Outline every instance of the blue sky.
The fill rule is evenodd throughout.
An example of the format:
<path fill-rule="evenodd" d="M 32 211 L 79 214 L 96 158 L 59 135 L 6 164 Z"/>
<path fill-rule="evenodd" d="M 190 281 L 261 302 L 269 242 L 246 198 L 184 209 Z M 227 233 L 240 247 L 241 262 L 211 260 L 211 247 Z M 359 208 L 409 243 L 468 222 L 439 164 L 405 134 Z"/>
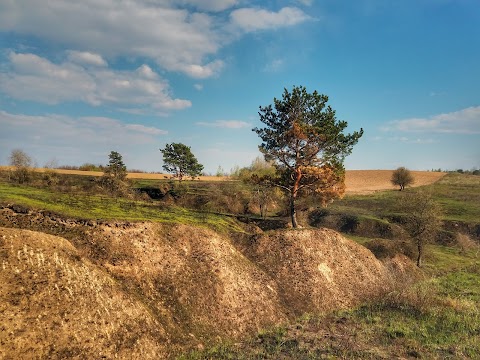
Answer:
<path fill-rule="evenodd" d="M 346 169 L 391 169 L 401 166 L 421 170 L 434 169 L 480 168 L 480 3 L 476 0 L 274 0 L 268 1 L 230 0 L 56 0 L 40 3 L 36 0 L 0 0 L 0 164 L 7 164 L 11 149 L 21 148 L 33 157 L 39 166 L 54 161 L 60 165 L 80 165 L 87 162 L 105 164 L 111 150 L 120 151 L 128 168 L 161 171 L 162 161 L 159 149 L 171 142 L 182 142 L 190 147 L 207 172 L 214 174 L 220 165 L 227 172 L 236 165 L 247 166 L 258 155 L 259 138 L 251 129 L 260 125 L 257 107 L 268 105 L 286 89 L 301 85 L 329 96 L 329 103 L 337 112 L 337 117 L 348 122 L 350 131 L 364 128 L 365 134 L 346 161 Z"/>

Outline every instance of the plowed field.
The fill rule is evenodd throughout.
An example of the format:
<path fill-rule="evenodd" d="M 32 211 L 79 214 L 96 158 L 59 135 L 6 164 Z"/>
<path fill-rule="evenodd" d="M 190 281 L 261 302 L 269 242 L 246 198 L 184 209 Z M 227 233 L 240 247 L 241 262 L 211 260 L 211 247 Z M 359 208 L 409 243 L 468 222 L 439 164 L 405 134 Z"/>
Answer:
<path fill-rule="evenodd" d="M 396 187 L 392 185 L 390 181 L 393 171 L 394 170 L 350 170 L 346 172 L 346 183 L 347 193 L 367 194 L 373 192 L 381 190 L 395 189 Z M 447 174 L 446 173 L 440 172 L 412 171 L 412 174 L 415 180 L 413 186 L 421 186 L 431 184 L 437 181 Z"/>

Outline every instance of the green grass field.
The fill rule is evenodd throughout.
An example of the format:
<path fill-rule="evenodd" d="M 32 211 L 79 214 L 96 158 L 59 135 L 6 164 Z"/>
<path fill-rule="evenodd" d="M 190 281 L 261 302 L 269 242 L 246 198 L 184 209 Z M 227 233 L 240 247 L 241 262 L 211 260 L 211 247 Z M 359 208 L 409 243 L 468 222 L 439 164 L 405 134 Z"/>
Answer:
<path fill-rule="evenodd" d="M 415 188 L 406 189 L 407 192 L 427 191 L 431 192 L 435 200 L 439 202 L 443 210 L 443 220 L 455 220 L 467 222 L 480 222 L 480 176 L 466 175 L 453 173 L 448 174 L 437 182 L 431 185 Z M 335 202 L 329 207 L 329 211 L 345 214 L 352 214 L 382 218 L 397 212 L 396 204 L 403 193 L 396 191 L 383 191 L 367 195 L 351 195 Z"/>

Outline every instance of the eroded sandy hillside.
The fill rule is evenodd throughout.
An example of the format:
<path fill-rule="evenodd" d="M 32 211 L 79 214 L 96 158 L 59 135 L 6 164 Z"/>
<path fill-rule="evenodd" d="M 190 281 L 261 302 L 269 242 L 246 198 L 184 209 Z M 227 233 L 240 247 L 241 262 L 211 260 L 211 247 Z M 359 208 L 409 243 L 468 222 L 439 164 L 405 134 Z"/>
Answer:
<path fill-rule="evenodd" d="M 398 271 L 409 266 L 405 259 L 397 259 L 395 266 L 385 266 L 367 250 L 331 230 L 317 229 L 287 230 L 261 233 L 236 240 L 208 229 L 183 225 L 167 225 L 151 223 L 99 223 L 54 219 L 46 213 L 15 212 L 11 209 L 0 209 L 0 224 L 11 226 L 31 226 L 39 230 L 64 234 L 67 239 L 37 232 L 0 227 L 1 260 L 0 285 L 0 316 L 4 319 L 0 340 L 3 358 L 40 355 L 49 357 L 103 355 L 111 359 L 115 353 L 120 358 L 160 358 L 171 355 L 180 349 L 198 347 L 221 338 L 235 338 L 276 324 L 283 323 L 305 312 L 327 311 L 353 305 L 384 292 Z"/>
<path fill-rule="evenodd" d="M 42 358 L 49 359 L 74 358 L 130 358 L 157 359 L 165 356 L 169 340 L 169 336 L 158 321 L 149 312 L 142 302 L 124 292 L 119 284 L 103 269 L 96 266 L 80 256 L 77 250 L 66 239 L 32 231 L 0 228 L 0 255 L 1 259 L 0 280 L 0 315 L 1 319 L 0 344 L 0 359 L 13 359 Z"/>

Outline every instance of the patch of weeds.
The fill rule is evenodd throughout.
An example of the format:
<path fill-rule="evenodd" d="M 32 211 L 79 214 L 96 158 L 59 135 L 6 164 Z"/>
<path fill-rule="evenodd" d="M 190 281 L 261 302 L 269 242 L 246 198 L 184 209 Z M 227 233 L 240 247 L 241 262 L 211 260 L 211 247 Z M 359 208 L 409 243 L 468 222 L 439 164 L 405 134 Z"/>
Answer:
<path fill-rule="evenodd" d="M 212 359 L 227 360 L 243 360 L 250 359 L 252 358 L 237 351 L 232 343 L 227 342 L 227 343 L 218 344 L 211 347 L 205 350 L 194 350 L 186 354 L 181 355 L 175 359 L 179 360 L 208 360 Z"/>
<path fill-rule="evenodd" d="M 375 239 L 368 239 L 362 243 L 362 244 L 374 254 L 378 259 L 382 259 L 393 258 L 398 254 L 402 254 L 414 260 L 416 255 L 416 250 L 412 242 L 407 240 L 397 240 Z"/>
<path fill-rule="evenodd" d="M 441 290 L 440 294 L 444 296 L 469 300 L 480 304 L 480 274 L 461 270 L 453 273 L 446 274 L 446 275 L 441 277 L 437 280 L 442 290 Z"/>
<path fill-rule="evenodd" d="M 412 332 L 412 330 L 407 324 L 394 321 L 396 322 L 389 323 L 386 328 L 385 331 L 386 336 L 391 339 L 403 338 L 411 336 Z"/>

